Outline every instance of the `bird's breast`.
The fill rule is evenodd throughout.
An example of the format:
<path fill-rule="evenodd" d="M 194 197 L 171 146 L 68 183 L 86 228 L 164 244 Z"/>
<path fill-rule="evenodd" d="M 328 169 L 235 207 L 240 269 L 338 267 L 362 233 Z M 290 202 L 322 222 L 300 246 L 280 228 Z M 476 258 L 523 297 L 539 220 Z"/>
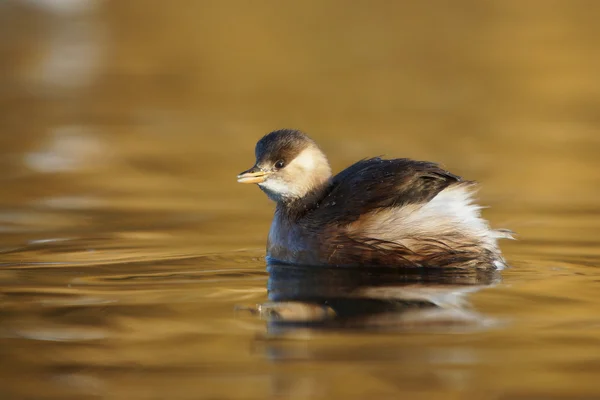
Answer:
<path fill-rule="evenodd" d="M 267 256 L 271 259 L 287 263 L 308 264 L 317 264 L 319 259 L 319 247 L 312 235 L 305 231 L 301 225 L 288 219 L 276 212 L 269 232 L 267 244 Z"/>

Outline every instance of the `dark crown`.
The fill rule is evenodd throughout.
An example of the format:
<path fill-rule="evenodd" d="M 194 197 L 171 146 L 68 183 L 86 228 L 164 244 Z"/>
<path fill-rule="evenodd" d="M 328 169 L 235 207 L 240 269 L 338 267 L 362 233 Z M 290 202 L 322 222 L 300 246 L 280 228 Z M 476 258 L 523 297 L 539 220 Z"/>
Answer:
<path fill-rule="evenodd" d="M 266 135 L 257 142 L 255 150 L 255 155 L 257 160 L 272 161 L 283 160 L 288 162 L 294 159 L 299 153 L 310 145 L 315 143 L 308 136 L 299 130 L 281 129 L 272 132 Z"/>

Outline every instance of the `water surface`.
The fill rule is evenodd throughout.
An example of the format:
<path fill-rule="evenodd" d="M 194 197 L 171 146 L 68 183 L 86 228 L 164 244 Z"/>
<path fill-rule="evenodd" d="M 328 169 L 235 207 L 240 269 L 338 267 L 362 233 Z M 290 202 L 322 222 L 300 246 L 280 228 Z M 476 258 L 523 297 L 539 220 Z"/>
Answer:
<path fill-rule="evenodd" d="M 0 163 L 3 173 L 0 212 L 0 397 L 4 399 L 268 399 L 435 398 L 502 399 L 600 398 L 600 133 L 600 61 L 595 4 L 584 2 L 454 2 L 450 4 L 314 2 L 298 4 L 227 2 L 188 2 L 184 8 L 157 1 L 111 1 L 47 2 L 13 0 L 0 5 L 0 130 Z M 259 189 L 235 184 L 235 175 L 253 164 L 253 145 L 262 134 L 282 126 L 305 129 L 322 145 L 336 170 L 364 157 L 381 154 L 439 161 L 455 173 L 483 182 L 479 196 L 492 225 L 516 230 L 518 241 L 501 244 L 512 268 L 499 274 L 455 273 L 395 274 L 391 272 L 266 267 L 263 250 L 273 207 Z M 263 304 L 259 314 L 245 308 Z"/>

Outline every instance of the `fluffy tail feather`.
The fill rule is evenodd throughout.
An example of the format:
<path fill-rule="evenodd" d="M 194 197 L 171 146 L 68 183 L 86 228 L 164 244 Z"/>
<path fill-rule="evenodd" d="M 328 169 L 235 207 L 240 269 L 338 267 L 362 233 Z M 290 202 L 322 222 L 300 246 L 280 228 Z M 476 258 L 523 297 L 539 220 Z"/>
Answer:
<path fill-rule="evenodd" d="M 516 240 L 515 236 L 514 238 L 515 232 L 512 231 L 508 229 L 496 229 L 494 230 L 493 231 L 494 237 L 497 239 L 505 239 Z"/>

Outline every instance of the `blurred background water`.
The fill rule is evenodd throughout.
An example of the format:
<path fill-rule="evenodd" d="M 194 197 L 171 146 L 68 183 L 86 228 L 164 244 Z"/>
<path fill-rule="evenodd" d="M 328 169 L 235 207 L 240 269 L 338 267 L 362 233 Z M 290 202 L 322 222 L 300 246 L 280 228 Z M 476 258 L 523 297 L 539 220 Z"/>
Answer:
<path fill-rule="evenodd" d="M 1 399 L 268 399 L 441 398 L 511 399 L 600 398 L 600 172 L 600 47 L 599 3 L 590 0 L 474 1 L 305 1 L 7 0 L 0 2 L 0 155 L 2 190 L 0 201 L 0 389 Z M 262 256 L 273 207 L 259 190 L 235 184 L 235 174 L 253 164 L 253 145 L 265 132 L 284 127 L 304 129 L 322 145 L 336 171 L 363 157 L 381 154 L 437 161 L 455 173 L 483 182 L 479 196 L 492 225 L 517 230 L 519 241 L 502 244 L 512 268 L 499 275 L 400 275 L 388 272 L 285 269 L 268 271 Z M 238 307 L 265 303 L 258 315 Z"/>

